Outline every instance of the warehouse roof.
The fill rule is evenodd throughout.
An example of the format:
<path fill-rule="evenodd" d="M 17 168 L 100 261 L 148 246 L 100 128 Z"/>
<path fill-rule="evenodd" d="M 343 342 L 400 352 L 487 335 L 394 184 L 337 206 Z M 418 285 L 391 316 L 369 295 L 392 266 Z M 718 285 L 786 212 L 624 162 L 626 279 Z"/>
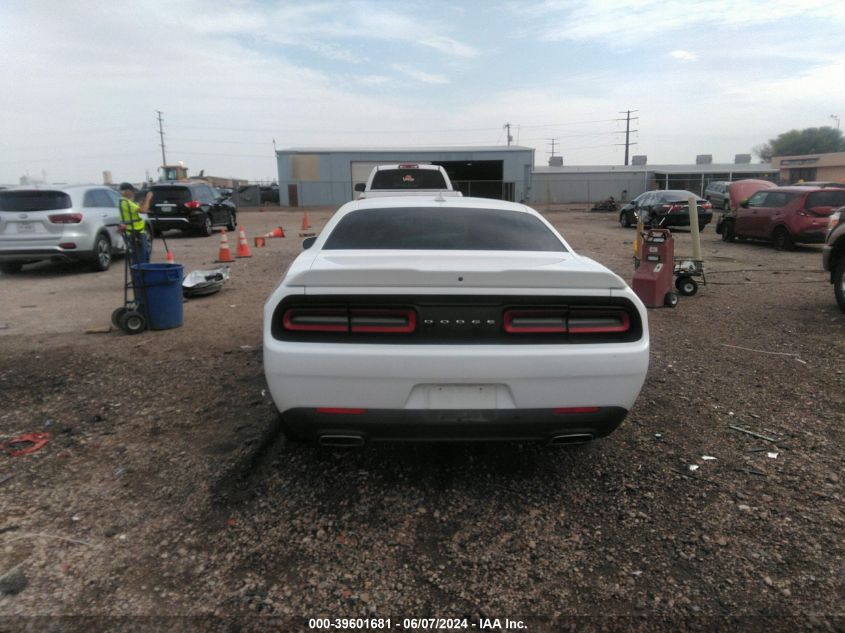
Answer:
<path fill-rule="evenodd" d="M 635 173 L 654 172 L 664 174 L 688 174 L 693 173 L 697 174 L 720 173 L 767 173 L 777 171 L 770 163 L 747 164 L 724 163 L 720 164 L 691 164 L 681 165 L 675 164 L 626 166 L 616 165 L 557 167 L 537 166 L 533 170 L 535 174 L 566 174 L 589 173 L 609 173 L 613 172 L 626 173 Z"/>
<path fill-rule="evenodd" d="M 534 151 L 534 148 L 515 145 L 506 146 L 431 146 L 411 147 L 407 146 L 395 147 L 299 147 L 277 150 L 278 154 L 297 153 L 407 153 L 435 152 L 439 153 L 448 152 L 462 153 L 469 152 L 496 152 L 519 151 Z"/>

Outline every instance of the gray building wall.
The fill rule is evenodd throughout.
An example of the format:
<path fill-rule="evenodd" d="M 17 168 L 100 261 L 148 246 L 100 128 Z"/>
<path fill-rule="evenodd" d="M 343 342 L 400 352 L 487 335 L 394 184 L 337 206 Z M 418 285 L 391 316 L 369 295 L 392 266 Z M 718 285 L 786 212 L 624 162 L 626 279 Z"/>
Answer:
<path fill-rule="evenodd" d="M 311 148 L 280 150 L 276 152 L 281 206 L 290 206 L 289 185 L 296 185 L 299 206 L 332 206 L 341 205 L 353 199 L 353 163 L 380 162 L 403 162 L 492 161 L 501 160 L 503 165 L 503 182 L 514 182 L 514 200 L 530 200 L 532 193 L 532 172 L 534 160 L 534 150 L 530 148 L 515 147 L 511 148 L 486 148 L 382 150 L 343 150 Z M 301 157 L 314 157 L 307 161 L 316 161 L 317 168 L 303 178 L 302 170 L 297 175 L 292 168 L 299 169 Z"/>
<path fill-rule="evenodd" d="M 533 173 L 534 193 L 532 201 L 538 204 L 549 204 L 595 202 L 613 196 L 617 201 L 622 200 L 624 190 L 626 199 L 630 200 L 649 189 L 649 171 L 637 172 L 593 172 L 571 173 Z"/>

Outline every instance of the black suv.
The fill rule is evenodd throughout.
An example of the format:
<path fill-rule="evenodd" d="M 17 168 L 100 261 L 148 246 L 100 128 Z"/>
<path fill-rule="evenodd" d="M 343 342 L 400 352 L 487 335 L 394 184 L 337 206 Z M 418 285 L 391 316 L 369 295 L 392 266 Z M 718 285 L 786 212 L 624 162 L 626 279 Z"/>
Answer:
<path fill-rule="evenodd" d="M 235 230 L 237 223 L 236 216 L 237 210 L 234 204 L 207 183 L 187 182 L 183 183 L 164 183 L 151 185 L 153 196 L 149 214 L 149 220 L 156 234 L 169 229 L 192 230 L 204 236 L 211 236 L 213 227 L 222 226 L 231 231 Z"/>

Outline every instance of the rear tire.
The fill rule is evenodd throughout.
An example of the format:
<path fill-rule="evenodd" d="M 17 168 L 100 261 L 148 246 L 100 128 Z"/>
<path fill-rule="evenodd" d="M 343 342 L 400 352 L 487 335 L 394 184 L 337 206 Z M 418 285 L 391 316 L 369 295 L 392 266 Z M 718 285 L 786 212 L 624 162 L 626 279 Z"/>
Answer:
<path fill-rule="evenodd" d="M 210 215 L 205 214 L 203 219 L 203 223 L 199 230 L 201 235 L 207 237 L 212 235 L 213 231 L 213 225 L 212 220 Z"/>
<path fill-rule="evenodd" d="M 114 327 L 118 328 L 122 327 L 120 325 L 121 319 L 128 310 L 129 309 L 125 307 L 121 307 L 114 310 L 111 316 L 111 321 Z"/>
<path fill-rule="evenodd" d="M 229 214 L 227 226 L 226 227 L 228 231 L 233 232 L 236 230 L 237 222 L 236 217 L 234 212 L 230 212 Z"/>
<path fill-rule="evenodd" d="M 728 242 L 733 242 L 736 238 L 734 229 L 734 225 L 733 221 L 728 220 L 723 222 L 722 227 L 722 231 L 721 236 L 723 241 Z"/>
<path fill-rule="evenodd" d="M 23 263 L 21 262 L 2 262 L 0 265 L 0 272 L 7 274 L 13 274 L 18 273 L 22 269 Z"/>
<path fill-rule="evenodd" d="M 794 249 L 794 242 L 788 230 L 785 227 L 781 226 L 775 229 L 772 236 L 773 245 L 776 250 L 783 251 L 789 251 Z"/>
<path fill-rule="evenodd" d="M 626 212 L 622 211 L 624 212 L 620 213 L 619 220 L 620 225 L 624 228 L 630 228 L 631 224 L 630 220 Z"/>
<path fill-rule="evenodd" d="M 692 296 L 696 294 L 698 289 L 698 283 L 690 277 L 686 276 L 679 276 L 675 282 L 675 286 L 681 296 Z"/>
<path fill-rule="evenodd" d="M 666 307 L 675 308 L 679 301 L 679 297 L 677 293 L 673 292 L 668 292 L 665 296 L 664 300 L 664 304 Z"/>
<path fill-rule="evenodd" d="M 833 279 L 835 297 L 841 311 L 845 313 L 845 256 L 841 256 L 834 270 Z"/>
<path fill-rule="evenodd" d="M 111 243 L 108 237 L 101 233 L 95 239 L 93 251 L 93 258 L 91 261 L 91 269 L 95 272 L 103 272 L 108 270 L 111 264 L 112 258 L 112 250 Z"/>

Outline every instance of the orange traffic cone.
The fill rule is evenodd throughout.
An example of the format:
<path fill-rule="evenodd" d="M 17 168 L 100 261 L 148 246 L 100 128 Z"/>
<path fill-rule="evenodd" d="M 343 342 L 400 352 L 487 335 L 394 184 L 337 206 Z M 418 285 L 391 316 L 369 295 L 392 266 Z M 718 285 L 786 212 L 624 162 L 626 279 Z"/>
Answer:
<path fill-rule="evenodd" d="M 168 249 L 166 252 L 166 263 L 173 264 L 175 263 L 175 259 L 173 253 Z"/>
<path fill-rule="evenodd" d="M 307 211 L 303 211 L 303 217 L 301 227 L 299 234 L 300 237 L 308 237 L 316 235 L 311 229 L 312 229 L 308 219 Z"/>
<path fill-rule="evenodd" d="M 217 262 L 222 263 L 226 263 L 233 262 L 234 260 L 229 246 L 226 229 L 221 229 L 221 239 L 219 252 Z"/>
<path fill-rule="evenodd" d="M 265 236 L 265 237 L 284 238 L 285 236 L 283 227 L 279 226 Z"/>
<path fill-rule="evenodd" d="M 266 241 L 264 236 L 258 236 L 254 237 L 254 246 L 257 247 L 262 247 L 266 246 Z"/>
<path fill-rule="evenodd" d="M 251 254 L 244 228 L 240 227 L 239 231 L 238 246 L 237 244 L 236 256 L 239 258 L 246 258 L 251 257 Z"/>

